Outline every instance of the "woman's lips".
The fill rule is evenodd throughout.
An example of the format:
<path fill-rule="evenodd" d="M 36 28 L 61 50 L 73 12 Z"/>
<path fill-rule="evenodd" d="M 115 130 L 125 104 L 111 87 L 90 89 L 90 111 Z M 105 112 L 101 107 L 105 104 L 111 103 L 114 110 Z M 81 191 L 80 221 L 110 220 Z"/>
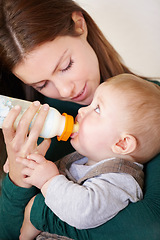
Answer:
<path fill-rule="evenodd" d="M 86 97 L 87 90 L 86 83 L 85 85 L 81 92 L 76 96 L 71 99 L 72 101 L 79 102 L 83 101 Z"/>

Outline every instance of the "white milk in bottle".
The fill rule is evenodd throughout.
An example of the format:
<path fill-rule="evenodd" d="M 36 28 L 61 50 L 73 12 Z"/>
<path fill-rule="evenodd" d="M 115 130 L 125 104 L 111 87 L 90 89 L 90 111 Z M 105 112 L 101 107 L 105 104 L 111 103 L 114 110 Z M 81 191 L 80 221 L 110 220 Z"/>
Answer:
<path fill-rule="evenodd" d="M 51 138 L 57 136 L 57 140 L 67 141 L 71 134 L 78 131 L 78 123 L 74 124 L 74 120 L 72 116 L 65 113 L 61 115 L 57 109 L 53 108 L 50 107 L 49 111 L 47 116 L 42 130 L 40 134 L 40 137 L 47 138 Z M 32 102 L 27 101 L 23 100 L 0 95 L 0 128 L 2 128 L 2 125 L 4 120 L 8 114 L 11 109 L 12 108 L 17 105 L 21 105 L 21 111 L 14 124 L 15 128 L 16 128 L 23 114 L 31 104 Z M 37 112 L 30 125 L 30 129 L 35 121 L 36 115 L 39 113 Z"/>

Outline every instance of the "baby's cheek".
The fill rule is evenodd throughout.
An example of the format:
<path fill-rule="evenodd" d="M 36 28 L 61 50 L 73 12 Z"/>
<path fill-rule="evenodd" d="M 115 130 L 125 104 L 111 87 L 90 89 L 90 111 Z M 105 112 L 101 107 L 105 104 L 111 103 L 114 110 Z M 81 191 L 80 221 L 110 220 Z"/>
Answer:
<path fill-rule="evenodd" d="M 71 144 L 78 152 L 79 150 L 80 149 L 84 146 L 85 142 L 85 138 L 83 132 L 84 131 L 82 131 L 78 132 L 78 134 L 72 139 L 71 140 Z"/>
<path fill-rule="evenodd" d="M 85 142 L 86 140 L 86 138 L 88 138 L 87 130 L 84 126 L 84 123 L 79 130 L 78 135 L 79 142 Z"/>

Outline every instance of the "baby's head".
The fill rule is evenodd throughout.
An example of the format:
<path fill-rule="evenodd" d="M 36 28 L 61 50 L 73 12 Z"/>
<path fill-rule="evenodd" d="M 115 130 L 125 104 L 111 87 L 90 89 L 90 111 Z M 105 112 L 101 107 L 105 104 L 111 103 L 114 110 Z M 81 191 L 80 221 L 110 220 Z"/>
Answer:
<path fill-rule="evenodd" d="M 95 93 L 92 103 L 87 107 L 80 109 L 77 119 L 79 122 L 80 127 L 78 135 L 71 141 L 78 152 L 84 155 L 95 159 L 95 161 L 102 160 L 109 157 L 121 157 L 133 161 L 144 163 L 151 159 L 160 152 L 160 146 L 159 142 L 160 132 L 160 86 L 130 74 L 122 74 L 117 76 L 116 76 L 109 79 L 98 87 Z"/>
<path fill-rule="evenodd" d="M 123 130 L 124 133 L 132 136 L 135 140 L 135 150 L 129 154 L 137 161 L 142 163 L 146 162 L 152 158 L 160 152 L 160 97 L 160 87 L 153 83 L 140 78 L 130 74 L 122 74 L 117 76 L 110 79 L 106 84 L 112 88 L 113 88 L 113 93 L 117 101 L 117 108 L 119 103 L 120 109 L 118 110 L 119 114 L 119 130 Z"/>

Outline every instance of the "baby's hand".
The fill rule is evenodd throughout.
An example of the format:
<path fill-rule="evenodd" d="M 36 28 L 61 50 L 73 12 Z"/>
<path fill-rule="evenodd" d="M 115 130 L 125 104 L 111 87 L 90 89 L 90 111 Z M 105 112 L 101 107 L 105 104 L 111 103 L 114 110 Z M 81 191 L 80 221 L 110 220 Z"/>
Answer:
<path fill-rule="evenodd" d="M 22 164 L 26 166 L 22 171 L 22 174 L 26 175 L 26 178 L 24 179 L 25 183 L 31 184 L 35 186 L 40 189 L 41 189 L 44 184 L 52 178 L 59 174 L 59 172 L 57 166 L 52 162 L 45 159 L 42 155 L 36 154 L 31 154 L 26 157 L 28 158 L 17 158 L 17 161 L 22 163 Z"/>

